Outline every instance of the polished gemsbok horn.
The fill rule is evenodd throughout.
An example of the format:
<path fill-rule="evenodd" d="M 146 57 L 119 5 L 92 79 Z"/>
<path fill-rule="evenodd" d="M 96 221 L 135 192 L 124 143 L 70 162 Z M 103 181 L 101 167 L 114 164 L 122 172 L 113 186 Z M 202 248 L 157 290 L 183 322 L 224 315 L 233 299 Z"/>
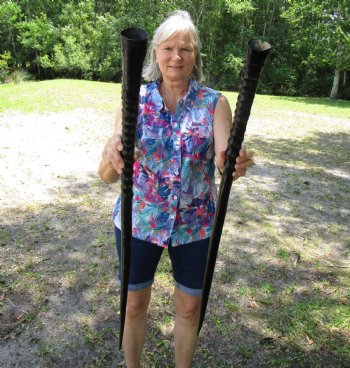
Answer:
<path fill-rule="evenodd" d="M 120 321 L 119 350 L 122 344 L 125 321 L 128 288 L 131 256 L 132 219 L 133 179 L 133 170 L 136 127 L 139 103 L 139 94 L 140 90 L 142 69 L 147 47 L 147 33 L 143 29 L 137 28 L 129 28 L 121 31 L 122 69 L 122 135 L 121 139 L 123 146 L 121 154 L 125 165 L 121 177 L 121 280 L 120 303 Z"/>
<path fill-rule="evenodd" d="M 200 332 L 204 319 L 214 272 L 220 240 L 224 223 L 231 188 L 233 180 L 232 174 L 235 170 L 236 159 L 239 155 L 243 140 L 252 105 L 255 95 L 260 73 L 271 47 L 269 43 L 254 39 L 249 41 L 245 64 L 242 70 L 236 107 L 234 115 L 233 124 L 228 142 L 228 147 L 226 151 L 225 168 L 222 176 L 212 233 L 209 245 L 205 275 L 203 285 L 203 293 L 202 297 L 198 333 Z"/>

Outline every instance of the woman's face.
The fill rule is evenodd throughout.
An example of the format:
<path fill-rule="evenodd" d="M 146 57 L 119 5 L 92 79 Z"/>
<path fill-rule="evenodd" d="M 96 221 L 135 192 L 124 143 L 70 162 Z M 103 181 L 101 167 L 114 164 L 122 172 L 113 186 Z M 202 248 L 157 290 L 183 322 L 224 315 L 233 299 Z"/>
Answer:
<path fill-rule="evenodd" d="M 175 34 L 174 36 L 159 44 L 156 50 L 156 62 L 158 63 L 163 79 L 163 80 L 174 81 L 182 81 L 187 82 L 193 70 L 196 59 L 196 53 L 194 43 L 190 36 Z"/>

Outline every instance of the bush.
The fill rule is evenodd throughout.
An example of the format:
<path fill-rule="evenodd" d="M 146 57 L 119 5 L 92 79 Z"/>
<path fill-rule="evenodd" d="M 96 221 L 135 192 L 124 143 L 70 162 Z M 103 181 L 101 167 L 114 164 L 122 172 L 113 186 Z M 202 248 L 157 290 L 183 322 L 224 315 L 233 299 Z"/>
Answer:
<path fill-rule="evenodd" d="M 79 43 L 72 35 L 62 37 L 62 44 L 58 44 L 54 46 L 54 56 L 52 61 L 53 69 L 61 75 L 76 78 L 76 77 L 89 79 L 90 71 L 91 67 L 90 62 L 90 58 L 83 45 L 79 44 Z"/>
<path fill-rule="evenodd" d="M 345 88 L 341 91 L 341 98 L 345 100 L 350 100 L 350 86 Z"/>
<path fill-rule="evenodd" d="M 239 84 L 240 75 L 244 62 L 244 55 L 239 48 L 232 44 L 226 45 L 224 53 L 222 57 L 222 61 L 215 72 L 220 77 L 215 87 L 222 90 L 236 90 Z"/>
<path fill-rule="evenodd" d="M 282 63 L 277 60 L 272 63 L 269 59 L 264 67 L 264 72 L 262 73 L 262 77 L 259 83 L 259 87 L 258 89 L 259 93 L 278 95 L 291 96 L 297 95 L 297 73 L 293 68 L 286 65 Z"/>
<path fill-rule="evenodd" d="M 27 71 L 22 69 L 17 69 L 19 70 L 15 70 L 11 73 L 9 73 L 5 80 L 5 83 L 10 84 L 10 83 L 17 84 L 18 84 L 25 81 L 31 80 L 33 79 L 31 75 Z"/>
<path fill-rule="evenodd" d="M 7 70 L 1 70 L 0 68 L 0 84 L 4 84 L 6 80 L 9 75 L 9 71 Z"/>
<path fill-rule="evenodd" d="M 10 73 L 9 64 L 9 62 L 11 58 L 11 53 L 9 52 L 5 52 L 4 54 L 0 54 L 0 83 L 4 83 L 6 79 Z"/>

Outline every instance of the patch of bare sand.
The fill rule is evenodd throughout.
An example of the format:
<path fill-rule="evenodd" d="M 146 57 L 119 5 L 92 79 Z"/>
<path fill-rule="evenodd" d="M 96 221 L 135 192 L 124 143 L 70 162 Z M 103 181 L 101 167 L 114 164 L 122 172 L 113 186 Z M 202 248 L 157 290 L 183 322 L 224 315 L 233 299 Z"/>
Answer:
<path fill-rule="evenodd" d="M 25 203 L 29 200 L 47 203 L 53 200 L 60 186 L 60 180 L 69 177 L 79 180 L 84 180 L 96 176 L 98 162 L 106 137 L 112 133 L 113 121 L 110 115 L 97 113 L 93 110 L 78 109 L 74 111 L 42 114 L 25 114 L 16 112 L 5 115 L 0 115 L 1 142 L 0 151 L 0 205 L 5 208 Z"/>

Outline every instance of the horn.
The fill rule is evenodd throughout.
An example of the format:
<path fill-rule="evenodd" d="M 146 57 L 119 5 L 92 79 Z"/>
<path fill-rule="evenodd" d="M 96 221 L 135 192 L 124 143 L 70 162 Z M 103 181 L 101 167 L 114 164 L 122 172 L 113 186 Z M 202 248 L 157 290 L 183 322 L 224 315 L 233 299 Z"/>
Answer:
<path fill-rule="evenodd" d="M 243 140 L 252 105 L 255 95 L 260 73 L 271 47 L 269 43 L 254 39 L 248 42 L 246 61 L 241 75 L 239 90 L 236 107 L 234 115 L 233 124 L 228 142 L 228 147 L 226 151 L 225 168 L 221 180 L 217 206 L 209 246 L 205 273 L 203 285 L 203 291 L 200 310 L 200 316 L 198 330 L 198 335 L 204 320 L 210 292 L 217 256 L 220 241 L 233 179 L 232 175 L 235 170 L 236 159 L 239 155 Z"/>
<path fill-rule="evenodd" d="M 147 45 L 147 32 L 140 28 L 129 28 L 121 31 L 122 71 L 122 135 L 121 139 L 123 146 L 121 154 L 125 165 L 121 177 L 121 281 L 120 304 L 120 320 L 119 349 L 121 349 L 124 330 L 128 289 L 131 255 L 132 223 L 133 176 L 134 152 L 140 88 L 143 62 L 145 57 Z"/>

